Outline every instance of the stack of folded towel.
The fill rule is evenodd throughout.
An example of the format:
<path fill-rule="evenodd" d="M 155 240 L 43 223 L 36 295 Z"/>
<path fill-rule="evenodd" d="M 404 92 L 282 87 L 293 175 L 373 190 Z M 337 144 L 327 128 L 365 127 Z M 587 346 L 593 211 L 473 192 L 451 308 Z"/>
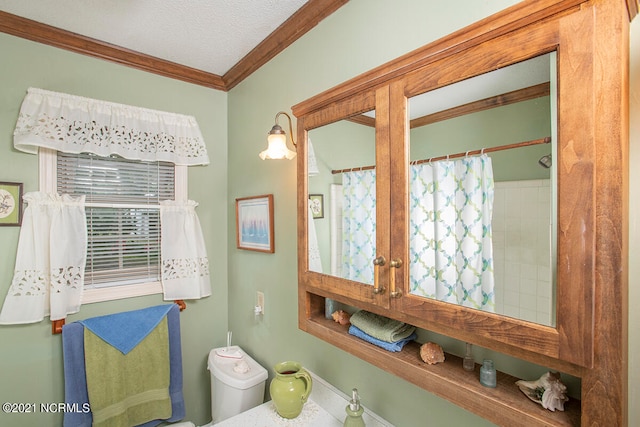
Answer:
<path fill-rule="evenodd" d="M 350 319 L 351 325 L 349 329 L 349 333 L 370 343 L 378 346 L 392 352 L 399 352 L 408 342 L 418 338 L 414 326 L 372 313 L 364 310 L 360 310 L 352 315 Z"/>

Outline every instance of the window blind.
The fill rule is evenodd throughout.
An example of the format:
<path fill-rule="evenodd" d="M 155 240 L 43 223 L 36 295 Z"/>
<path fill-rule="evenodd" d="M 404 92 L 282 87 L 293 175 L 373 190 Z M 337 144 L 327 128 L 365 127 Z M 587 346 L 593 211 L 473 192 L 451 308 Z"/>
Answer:
<path fill-rule="evenodd" d="M 87 224 L 87 260 L 85 274 L 85 289 L 160 281 L 160 227 L 159 204 L 160 200 L 175 200 L 175 166 L 170 162 L 146 162 L 126 159 L 116 156 L 102 157 L 87 153 L 75 154 L 57 152 L 57 191 L 62 194 L 85 195 Z"/>

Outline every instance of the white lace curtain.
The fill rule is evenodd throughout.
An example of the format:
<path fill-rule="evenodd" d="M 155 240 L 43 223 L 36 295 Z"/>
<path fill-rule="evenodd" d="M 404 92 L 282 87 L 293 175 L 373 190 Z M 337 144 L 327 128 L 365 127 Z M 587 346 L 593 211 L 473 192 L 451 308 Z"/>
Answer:
<path fill-rule="evenodd" d="M 151 161 L 165 161 L 180 165 L 204 165 L 209 163 L 206 147 L 198 125 L 194 117 L 115 103 L 34 88 L 29 88 L 21 107 L 14 133 L 14 148 L 29 153 L 36 154 L 39 146 L 69 153 L 89 152 L 101 156 L 116 154 L 128 159 Z"/>
<path fill-rule="evenodd" d="M 25 193 L 23 199 L 26 205 L 18 245 L 14 276 L 0 314 L 0 324 L 15 324 L 39 322 L 49 315 L 51 320 L 63 319 L 69 314 L 78 312 L 81 303 L 86 257 L 86 221 L 83 195 L 76 198 L 35 192 Z"/>
<path fill-rule="evenodd" d="M 162 282 L 165 300 L 186 299 L 197 299 L 211 295 L 209 264 L 203 236 L 199 220 L 195 210 L 197 203 L 190 200 L 186 202 L 163 201 L 160 205 L 161 231 Z"/>
<path fill-rule="evenodd" d="M 167 161 L 179 165 L 203 165 L 209 163 L 206 147 L 196 121 L 193 117 L 118 104 L 34 88 L 30 88 L 22 104 L 14 134 L 15 149 L 34 154 L 42 147 L 70 153 L 88 152 L 102 156 L 116 154 L 128 159 L 150 161 Z M 67 195 L 36 193 L 26 193 L 23 199 L 26 205 L 19 241 L 13 280 L 0 313 L 0 324 L 37 323 L 49 314 L 51 320 L 58 320 L 79 311 L 82 297 L 86 258 L 87 234 L 84 197 L 75 198 Z M 189 201 L 185 203 L 169 202 L 161 207 L 162 223 L 162 280 L 165 299 L 188 299 L 201 298 L 211 294 L 208 261 L 201 229 L 195 210 L 196 202 Z"/>

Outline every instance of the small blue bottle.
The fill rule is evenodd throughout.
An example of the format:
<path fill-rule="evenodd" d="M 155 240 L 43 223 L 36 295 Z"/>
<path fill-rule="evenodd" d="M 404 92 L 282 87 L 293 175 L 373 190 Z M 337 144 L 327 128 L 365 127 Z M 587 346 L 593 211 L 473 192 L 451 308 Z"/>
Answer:
<path fill-rule="evenodd" d="M 333 319 L 332 315 L 335 310 L 336 312 L 336 301 L 329 298 L 325 298 L 325 318 L 328 319 Z"/>
<path fill-rule="evenodd" d="M 480 369 L 480 383 L 486 387 L 495 388 L 497 384 L 496 376 L 496 372 L 493 361 L 489 359 L 484 359 L 482 365 Z"/>

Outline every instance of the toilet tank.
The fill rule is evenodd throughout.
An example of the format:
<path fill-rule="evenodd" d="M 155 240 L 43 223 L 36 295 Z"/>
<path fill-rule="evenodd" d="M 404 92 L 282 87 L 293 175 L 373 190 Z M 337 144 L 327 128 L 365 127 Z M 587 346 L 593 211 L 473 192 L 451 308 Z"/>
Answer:
<path fill-rule="evenodd" d="M 208 367 L 211 377 L 211 404 L 212 420 L 214 424 L 259 405 L 264 401 L 265 383 L 269 373 L 238 346 L 229 346 L 211 350 L 208 361 Z"/>

